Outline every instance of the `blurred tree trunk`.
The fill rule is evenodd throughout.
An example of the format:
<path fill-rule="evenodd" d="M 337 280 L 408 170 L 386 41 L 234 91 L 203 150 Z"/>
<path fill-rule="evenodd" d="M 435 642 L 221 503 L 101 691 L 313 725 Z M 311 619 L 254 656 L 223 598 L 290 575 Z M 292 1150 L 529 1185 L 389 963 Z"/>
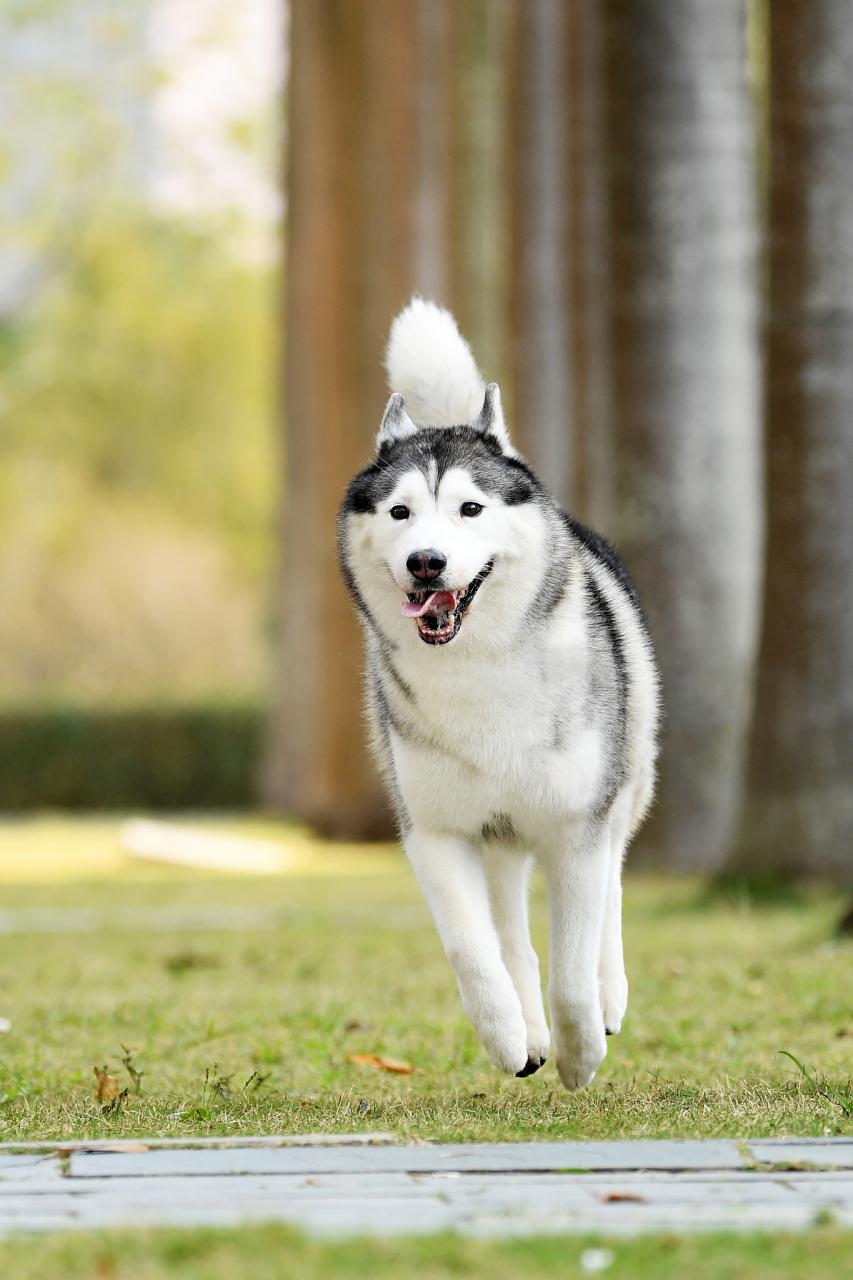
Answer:
<path fill-rule="evenodd" d="M 420 293 L 452 309 L 487 378 L 504 381 L 507 396 L 511 399 L 509 309 L 510 269 L 509 186 L 513 141 L 509 128 L 512 50 L 518 29 L 518 10 L 512 0 L 470 0 L 463 6 L 452 0 L 418 0 L 417 99 L 418 103 L 417 228 L 415 251 L 415 286 Z"/>
<path fill-rule="evenodd" d="M 759 481 L 759 375 L 751 116 L 747 82 L 745 14 L 740 0 L 604 0 L 608 68 L 613 372 L 615 459 L 612 536 L 637 579 L 661 662 L 666 713 L 657 804 L 638 842 L 638 860 L 684 868 L 717 866 L 728 846 L 737 812 L 755 640 L 761 533 Z"/>
<path fill-rule="evenodd" d="M 513 365 L 512 430 L 516 442 L 559 501 L 567 507 L 573 503 L 575 473 L 574 372 L 572 356 L 573 315 L 570 308 L 571 282 L 570 135 L 568 41 L 568 4 L 563 0 L 519 0 L 519 20 L 512 71 L 513 168 L 512 175 L 512 275 Z"/>
<path fill-rule="evenodd" d="M 512 290 L 514 431 L 520 446 L 561 503 L 596 528 L 607 526 L 612 513 L 611 370 L 608 264 L 608 229 L 604 60 L 601 0 L 520 0 L 513 72 L 513 145 Z"/>
<path fill-rule="evenodd" d="M 286 493 L 280 597 L 278 696 L 261 787 L 265 803 L 333 834 L 354 837 L 390 834 L 390 812 L 366 749 L 360 684 L 361 638 L 336 565 L 335 516 L 347 482 L 369 456 L 386 395 L 381 359 L 391 320 L 415 289 L 453 308 L 489 377 L 502 378 L 507 364 L 508 265 L 506 83 L 513 15 L 511 0 L 474 0 L 463 7 L 446 0 L 294 0 L 291 11 L 285 393 Z"/>
<path fill-rule="evenodd" d="M 766 376 L 768 513 L 765 606 L 746 796 L 738 838 L 727 871 L 758 880 L 820 871 L 853 882 L 853 7 L 848 0 L 775 0 L 770 12 L 770 201 L 769 224 L 770 297 Z"/>
<path fill-rule="evenodd" d="M 418 293 L 458 312 L 459 308 L 460 274 L 458 229 L 460 214 L 456 180 L 459 163 L 458 124 L 458 12 L 453 0 L 417 0 L 418 65 L 417 70 L 417 184 L 416 207 L 415 284 Z"/>
<path fill-rule="evenodd" d="M 613 526 L 615 458 L 613 379 L 611 248 L 607 111 L 608 97 L 604 10 L 603 0 L 572 0 L 568 8 L 570 135 L 571 246 L 570 250 L 574 385 L 575 459 L 573 505 L 576 516 L 607 535 Z"/>
<path fill-rule="evenodd" d="M 338 836 L 369 837 L 390 832 L 390 818 L 383 791 L 367 751 L 362 713 L 360 630 L 339 573 L 336 546 L 336 512 L 350 477 L 368 460 L 385 399 L 381 354 L 392 317 L 410 296 L 414 282 L 417 0 L 292 0 L 291 13 L 286 304 L 287 353 L 285 378 L 286 490 L 281 572 L 278 702 L 267 753 L 263 790 L 264 802 Z"/>
<path fill-rule="evenodd" d="M 459 215 L 456 228 L 459 242 L 455 252 L 459 277 L 457 318 L 488 381 L 495 380 L 506 386 L 511 401 L 509 342 L 510 239 L 509 235 L 511 144 L 509 127 L 511 46 L 515 35 L 515 0 L 470 0 L 456 7 L 457 83 L 455 94 L 457 117 L 457 196 Z"/>

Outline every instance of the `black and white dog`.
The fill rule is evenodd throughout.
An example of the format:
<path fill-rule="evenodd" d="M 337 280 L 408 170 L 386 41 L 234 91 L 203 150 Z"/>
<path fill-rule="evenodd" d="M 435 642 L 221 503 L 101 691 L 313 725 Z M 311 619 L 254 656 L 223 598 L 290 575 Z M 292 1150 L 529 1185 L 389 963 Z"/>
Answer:
<path fill-rule="evenodd" d="M 375 744 L 392 787 L 406 850 L 431 907 L 447 956 L 455 970 L 465 1008 L 494 1064 L 508 1074 L 531 1075 L 545 1062 L 550 1046 L 537 960 L 528 935 L 527 885 L 533 859 L 545 868 L 550 904 L 550 1010 L 557 1069 L 569 1090 L 588 1085 L 606 1054 L 605 1035 L 619 1031 L 628 1001 L 621 932 L 621 869 L 627 843 L 646 812 L 653 792 L 659 679 L 634 585 L 609 544 L 565 514 L 509 442 L 497 384 L 486 386 L 451 313 L 417 297 L 394 321 L 386 361 L 392 393 L 378 436 L 376 458 L 351 482 L 340 516 L 343 571 L 362 619 L 366 638 L 368 703 Z"/>

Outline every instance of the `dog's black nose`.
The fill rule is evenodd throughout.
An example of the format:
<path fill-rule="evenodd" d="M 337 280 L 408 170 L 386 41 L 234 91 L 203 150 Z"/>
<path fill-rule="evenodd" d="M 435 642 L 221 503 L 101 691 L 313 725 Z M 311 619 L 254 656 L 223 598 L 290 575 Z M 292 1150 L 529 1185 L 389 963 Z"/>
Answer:
<path fill-rule="evenodd" d="M 429 549 L 411 553 L 407 560 L 407 568 L 414 578 L 428 580 L 439 576 L 446 567 L 447 559 L 441 552 L 433 549 Z"/>

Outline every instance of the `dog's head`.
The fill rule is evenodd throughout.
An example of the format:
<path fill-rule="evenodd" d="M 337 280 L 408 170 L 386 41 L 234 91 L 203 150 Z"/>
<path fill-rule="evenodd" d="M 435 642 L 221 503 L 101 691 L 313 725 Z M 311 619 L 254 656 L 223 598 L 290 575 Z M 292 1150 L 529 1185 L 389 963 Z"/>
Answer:
<path fill-rule="evenodd" d="M 429 645 L 448 645 L 458 637 L 467 619 L 491 591 L 517 574 L 522 547 L 529 553 L 533 526 L 532 512 L 545 498 L 542 486 L 508 441 L 497 383 L 487 387 L 482 412 L 472 424 L 454 427 L 418 428 L 407 413 L 402 395 L 394 394 L 389 401 L 378 436 L 376 459 L 352 481 L 342 511 L 343 566 L 357 599 L 386 634 L 416 633 Z"/>

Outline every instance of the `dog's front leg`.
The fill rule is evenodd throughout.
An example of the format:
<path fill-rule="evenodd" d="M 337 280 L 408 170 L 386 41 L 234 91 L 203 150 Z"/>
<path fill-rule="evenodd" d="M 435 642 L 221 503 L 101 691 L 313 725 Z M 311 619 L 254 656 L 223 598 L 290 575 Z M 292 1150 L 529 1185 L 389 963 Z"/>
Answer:
<path fill-rule="evenodd" d="M 495 1066 L 513 1076 L 528 1071 L 527 1028 L 518 995 L 502 958 L 499 939 L 492 919 L 485 871 L 480 853 L 461 838 L 415 830 L 406 838 L 405 848 L 426 896 L 447 956 L 455 970 L 464 1008 Z"/>
<path fill-rule="evenodd" d="M 598 976 L 604 915 L 609 881 L 610 839 L 608 822 L 591 821 L 567 832 L 563 846 L 550 848 L 544 860 L 548 883 L 551 938 L 549 996 L 551 1015 L 551 1032 L 559 1075 L 567 1088 L 574 1091 L 590 1083 L 607 1052 Z"/>
<path fill-rule="evenodd" d="M 532 1074 L 547 1060 L 550 1038 L 543 1004 L 538 956 L 530 940 L 528 908 L 528 883 L 533 860 L 514 849 L 491 844 L 484 851 L 484 863 L 488 879 L 493 916 L 500 940 L 502 955 L 520 999 L 528 1031 L 528 1063 L 524 1074 Z"/>

